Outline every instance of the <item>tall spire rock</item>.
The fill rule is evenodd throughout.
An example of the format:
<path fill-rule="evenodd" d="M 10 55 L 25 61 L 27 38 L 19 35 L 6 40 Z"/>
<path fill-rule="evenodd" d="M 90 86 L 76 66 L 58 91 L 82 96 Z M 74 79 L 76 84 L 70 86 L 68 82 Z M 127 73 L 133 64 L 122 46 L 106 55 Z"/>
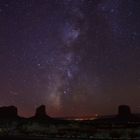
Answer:
<path fill-rule="evenodd" d="M 43 105 L 39 106 L 36 110 L 35 115 L 34 117 L 40 119 L 45 119 L 50 118 L 46 113 L 46 109 L 45 105 Z"/>

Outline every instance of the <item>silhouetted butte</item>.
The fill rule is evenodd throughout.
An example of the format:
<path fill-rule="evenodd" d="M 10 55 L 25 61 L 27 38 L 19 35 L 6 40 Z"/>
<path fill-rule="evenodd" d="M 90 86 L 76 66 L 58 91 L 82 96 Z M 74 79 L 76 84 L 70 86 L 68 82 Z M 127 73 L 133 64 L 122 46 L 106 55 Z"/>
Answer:
<path fill-rule="evenodd" d="M 5 107 L 0 107 L 0 118 L 2 119 L 6 119 L 17 118 L 18 117 L 17 108 L 14 106 L 3 106 Z"/>
<path fill-rule="evenodd" d="M 50 117 L 46 114 L 46 110 L 45 105 L 40 105 L 42 106 L 39 106 L 36 110 L 34 118 L 39 119 L 50 119 L 52 117 Z"/>

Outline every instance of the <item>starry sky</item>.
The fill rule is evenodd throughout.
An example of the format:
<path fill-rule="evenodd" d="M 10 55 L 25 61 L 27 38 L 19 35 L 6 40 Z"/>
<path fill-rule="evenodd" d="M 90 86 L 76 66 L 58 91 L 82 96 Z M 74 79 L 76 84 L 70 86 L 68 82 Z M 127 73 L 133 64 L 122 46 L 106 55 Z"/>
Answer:
<path fill-rule="evenodd" d="M 112 114 L 116 113 L 117 106 L 121 104 L 126 104 L 131 106 L 134 112 L 140 112 L 140 0 L 0 0 L 0 106 L 10 105 L 14 105 L 18 107 L 20 116 L 30 116 L 34 114 L 35 108 L 41 104 L 45 104 L 47 113 L 52 116 L 90 116 L 96 114 Z"/>

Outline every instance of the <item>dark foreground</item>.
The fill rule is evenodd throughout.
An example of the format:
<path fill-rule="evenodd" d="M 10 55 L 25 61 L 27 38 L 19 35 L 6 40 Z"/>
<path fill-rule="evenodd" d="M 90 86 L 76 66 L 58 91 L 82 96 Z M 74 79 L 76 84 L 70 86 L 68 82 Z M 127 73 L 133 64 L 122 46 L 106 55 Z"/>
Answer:
<path fill-rule="evenodd" d="M 118 110 L 118 114 L 114 115 L 105 116 L 101 116 L 93 120 L 78 120 L 80 121 L 56 118 L 52 118 L 47 115 L 45 111 L 45 106 L 40 106 L 36 111 L 35 116 L 34 116 L 30 118 L 23 118 L 18 116 L 16 107 L 4 107 L 0 108 L 0 140 L 7 140 L 5 139 L 12 140 L 18 139 L 21 140 L 91 140 L 89 139 L 96 140 L 140 140 L 140 114 L 132 114 L 129 107 L 125 105 L 121 105 Z"/>
<path fill-rule="evenodd" d="M 48 138 L 43 136 L 41 137 L 42 136 L 37 137 L 33 137 L 21 136 L 0 136 L 0 140 L 140 140 L 140 138 L 102 138 L 104 137 L 98 138 L 93 137 L 91 138 L 58 138 L 60 137 L 54 138 Z"/>

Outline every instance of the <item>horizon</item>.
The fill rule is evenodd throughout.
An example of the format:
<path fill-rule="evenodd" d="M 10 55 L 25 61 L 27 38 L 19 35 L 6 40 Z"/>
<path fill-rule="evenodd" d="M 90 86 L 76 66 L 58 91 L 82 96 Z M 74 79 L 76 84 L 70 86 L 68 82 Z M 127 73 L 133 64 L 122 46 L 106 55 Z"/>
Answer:
<path fill-rule="evenodd" d="M 114 112 L 116 113 L 106 114 L 98 114 L 96 113 L 88 115 L 86 114 L 83 115 L 83 114 L 79 116 L 72 115 L 66 116 L 55 116 L 51 115 L 48 113 L 45 105 L 41 104 L 42 105 L 40 105 L 34 109 L 33 113 L 29 115 L 29 114 L 27 115 L 23 114 L 25 115 L 20 115 L 19 111 L 20 113 L 20 111 L 18 107 L 13 105 L 1 106 L 0 105 L 0 109 L 4 108 L 15 107 L 17 110 L 17 115 L 20 117 L 29 118 L 35 116 L 36 114 L 37 109 L 43 105 L 44 106 L 45 106 L 45 114 L 50 117 L 52 118 L 56 118 L 69 119 L 89 119 L 93 118 L 91 119 L 95 118 L 93 119 L 103 116 L 117 115 L 119 112 L 118 113 L 119 109 L 119 106 L 128 106 L 130 109 L 130 113 L 133 114 L 140 114 L 140 112 L 134 112 L 132 108 L 130 107 L 132 106 L 124 105 L 125 104 L 117 106 L 117 109 L 114 109 Z"/>

